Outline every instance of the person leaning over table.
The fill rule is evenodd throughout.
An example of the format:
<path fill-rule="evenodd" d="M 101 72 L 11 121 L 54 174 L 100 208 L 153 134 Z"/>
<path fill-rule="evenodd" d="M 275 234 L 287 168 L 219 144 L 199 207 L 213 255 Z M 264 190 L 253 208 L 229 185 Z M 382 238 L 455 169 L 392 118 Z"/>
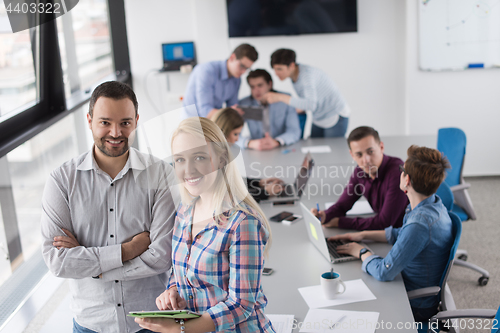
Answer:
<path fill-rule="evenodd" d="M 347 129 L 350 113 L 350 108 L 340 93 L 338 88 L 333 81 L 326 73 L 319 69 L 308 65 L 296 63 L 296 55 L 294 51 L 289 49 L 278 49 L 271 56 L 271 66 L 280 80 L 291 79 L 298 97 L 292 97 L 286 94 L 275 92 L 269 92 L 264 95 L 262 99 L 268 103 L 283 102 L 297 109 L 304 110 L 310 110 L 312 113 L 313 122 L 311 130 L 311 137 L 344 137 Z"/>
<path fill-rule="evenodd" d="M 312 213 L 316 215 L 326 227 L 337 227 L 346 229 L 367 230 L 380 230 L 390 226 L 399 227 L 402 223 L 405 208 L 408 203 L 408 199 L 399 189 L 399 166 L 403 164 L 402 160 L 384 154 L 384 144 L 380 140 L 378 132 L 371 127 L 364 126 L 354 129 L 349 135 L 347 141 L 350 153 L 357 165 L 352 174 L 347 185 L 338 201 L 325 211 L 319 211 L 315 208 L 311 209 Z M 365 197 L 376 214 L 376 216 L 351 218 L 346 216 L 346 212 L 350 210 L 361 196 Z"/>
<path fill-rule="evenodd" d="M 295 108 L 281 102 L 267 104 L 263 99 L 266 93 L 271 91 L 276 92 L 273 88 L 273 83 L 271 75 L 265 69 L 257 69 L 250 72 L 247 77 L 247 81 L 251 89 L 251 95 L 242 99 L 238 103 L 239 106 L 263 106 L 267 107 L 269 112 L 268 116 L 269 120 L 269 124 L 267 130 L 263 121 L 248 119 L 246 122 L 250 132 L 250 137 L 244 139 L 241 144 L 243 147 L 258 150 L 268 150 L 283 146 L 292 144 L 298 141 L 301 133 L 299 121 Z"/>
<path fill-rule="evenodd" d="M 174 309 L 185 309 L 202 313 L 201 317 L 178 323 L 174 319 L 158 318 L 135 318 L 142 327 L 158 332 L 186 332 L 190 333 L 215 331 L 254 332 L 275 332 L 271 323 L 264 313 L 267 300 L 262 290 L 261 282 L 264 259 L 271 243 L 271 229 L 263 212 L 248 193 L 241 176 L 232 160 L 229 146 L 222 132 L 215 123 L 206 118 L 192 117 L 181 122 L 173 136 L 171 145 L 175 172 L 181 185 L 182 202 L 178 209 L 174 227 L 172 244 L 173 270 L 167 290 L 156 299 L 159 310 Z"/>
<path fill-rule="evenodd" d="M 238 140 L 244 124 L 244 121 L 240 114 L 235 110 L 231 108 L 222 109 L 214 115 L 213 120 L 223 132 L 231 148 L 235 148 L 235 145 Z M 279 195 L 283 190 L 284 183 L 281 179 L 274 177 L 261 179 L 253 178 L 247 178 L 247 185 L 249 192 L 257 202 L 268 199 L 271 196 Z M 233 149 L 233 156 L 239 153 L 239 149 Z"/>
<path fill-rule="evenodd" d="M 361 269 L 381 281 L 391 281 L 401 272 L 407 291 L 439 285 L 440 280 L 447 264 L 453 241 L 451 220 L 445 207 L 436 192 L 445 177 L 445 169 L 450 167 L 446 158 L 437 150 L 424 147 L 411 146 L 408 150 L 408 157 L 400 173 L 400 189 L 408 196 L 410 203 L 407 208 L 402 227 L 398 228 L 389 227 L 380 231 L 365 231 L 334 236 L 329 240 L 337 240 L 342 239 L 357 242 L 366 239 L 393 244 L 392 248 L 385 258 L 375 255 L 357 243 L 350 243 L 337 247 L 338 252 L 360 257 L 363 262 Z M 426 321 L 437 313 L 439 300 L 438 295 L 409 300 L 416 321 Z"/>
<path fill-rule="evenodd" d="M 241 81 L 240 77 L 249 69 L 258 58 L 258 54 L 255 48 L 248 44 L 242 44 L 236 47 L 227 60 L 217 61 L 213 61 L 196 65 L 189 78 L 183 100 L 184 112 L 184 118 L 196 116 L 211 118 L 223 105 L 235 107 L 238 101 L 238 93 Z M 194 104 L 195 108 L 189 108 L 187 107 Z M 239 108 L 237 112 L 242 112 Z"/>

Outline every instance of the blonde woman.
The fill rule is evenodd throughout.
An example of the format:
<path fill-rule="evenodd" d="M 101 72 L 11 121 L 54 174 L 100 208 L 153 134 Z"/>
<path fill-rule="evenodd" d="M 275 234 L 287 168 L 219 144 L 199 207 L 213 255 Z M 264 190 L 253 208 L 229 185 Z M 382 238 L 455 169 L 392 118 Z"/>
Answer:
<path fill-rule="evenodd" d="M 243 128 L 244 120 L 240 114 L 235 110 L 231 108 L 223 108 L 216 113 L 212 119 L 217 124 L 224 134 L 229 145 L 235 145 L 239 140 L 240 134 Z M 253 178 L 247 178 L 247 185 L 249 192 L 256 201 L 266 200 L 271 196 L 279 195 L 283 190 L 284 183 L 281 179 L 274 177 L 261 179 Z"/>
<path fill-rule="evenodd" d="M 182 203 L 179 207 L 175 223 L 172 245 L 173 271 L 167 290 L 156 299 L 159 310 L 186 309 L 202 313 L 201 317 L 181 323 L 166 318 L 135 319 L 141 327 L 160 332 L 185 332 L 189 333 L 219 331 L 252 332 L 274 332 L 271 322 L 263 315 L 267 300 L 262 291 L 261 278 L 265 255 L 268 251 L 271 241 L 271 230 L 268 222 L 258 205 L 248 193 L 242 178 L 231 160 L 229 146 L 222 132 L 215 123 L 205 118 L 192 117 L 183 121 L 173 135 L 172 150 L 175 172 L 183 186 L 181 190 Z"/>

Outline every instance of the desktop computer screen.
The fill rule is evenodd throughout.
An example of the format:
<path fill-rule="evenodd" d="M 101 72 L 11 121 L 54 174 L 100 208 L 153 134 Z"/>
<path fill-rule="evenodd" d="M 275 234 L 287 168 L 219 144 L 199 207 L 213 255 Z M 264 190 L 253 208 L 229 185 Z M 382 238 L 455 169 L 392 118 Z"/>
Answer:
<path fill-rule="evenodd" d="M 194 42 L 181 42 L 179 43 L 166 43 L 162 44 L 162 50 L 164 66 L 163 67 L 163 71 L 170 71 L 179 70 L 180 66 L 185 65 L 190 65 L 194 66 L 196 63 L 196 59 L 194 46 Z"/>
<path fill-rule="evenodd" d="M 190 61 L 194 60 L 194 42 L 186 42 L 184 43 L 176 43 L 162 44 L 163 52 L 163 57 L 164 61 Z"/>

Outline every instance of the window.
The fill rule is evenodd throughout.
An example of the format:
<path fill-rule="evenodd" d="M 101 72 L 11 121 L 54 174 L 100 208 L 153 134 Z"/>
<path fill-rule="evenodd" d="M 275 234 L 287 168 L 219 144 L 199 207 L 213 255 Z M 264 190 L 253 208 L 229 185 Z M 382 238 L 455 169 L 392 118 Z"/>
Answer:
<path fill-rule="evenodd" d="M 27 105 L 32 104 L 38 100 L 37 87 L 37 82 L 35 72 L 35 66 L 31 40 L 35 34 L 36 29 L 25 30 L 17 33 L 12 33 L 6 11 L 4 6 L 0 6 L 0 116 L 3 116 L 12 111 Z"/>
<path fill-rule="evenodd" d="M 13 34 L 4 4 L 0 0 L 0 186 L 0 260 L 0 305 L 0 328 L 6 322 L 30 293 L 47 270 L 40 251 L 40 230 L 41 200 L 45 182 L 51 171 L 66 161 L 89 149 L 93 140 L 86 126 L 85 116 L 90 95 L 87 90 L 105 80 L 117 80 L 131 84 L 130 67 L 125 17 L 124 0 L 94 0 L 90 1 L 76 1 L 77 5 L 63 16 L 35 28 Z"/>
<path fill-rule="evenodd" d="M 94 1 L 80 1 L 78 5 L 68 13 L 57 19 L 61 57 L 64 76 L 65 92 L 67 98 L 73 92 L 80 89 L 85 90 L 108 75 L 114 72 L 113 65 L 111 45 L 110 32 L 108 21 L 108 11 L 107 2 L 102 0 Z"/>

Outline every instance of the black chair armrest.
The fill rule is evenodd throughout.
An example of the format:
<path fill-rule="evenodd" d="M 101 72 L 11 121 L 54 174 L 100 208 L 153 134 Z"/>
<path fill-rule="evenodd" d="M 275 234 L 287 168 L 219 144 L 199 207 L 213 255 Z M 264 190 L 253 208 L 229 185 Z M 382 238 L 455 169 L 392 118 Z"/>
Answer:
<path fill-rule="evenodd" d="M 443 320 L 463 318 L 481 318 L 492 319 L 495 317 L 497 310 L 485 309 L 460 309 L 462 310 L 457 310 L 443 311 L 438 313 L 432 317 L 431 321 L 436 320 Z"/>
<path fill-rule="evenodd" d="M 437 295 L 440 291 L 440 287 L 434 286 L 435 287 L 430 287 L 418 289 L 407 292 L 408 297 L 410 300 L 413 299 Z"/>

